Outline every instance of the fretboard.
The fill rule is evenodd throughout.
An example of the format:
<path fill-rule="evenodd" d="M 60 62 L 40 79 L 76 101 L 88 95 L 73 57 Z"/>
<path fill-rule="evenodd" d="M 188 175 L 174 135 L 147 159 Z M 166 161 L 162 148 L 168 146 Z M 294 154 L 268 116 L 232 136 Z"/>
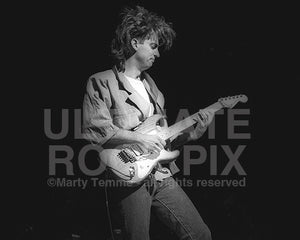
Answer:
<path fill-rule="evenodd" d="M 162 139 L 166 140 L 179 133 L 192 126 L 197 122 L 198 116 L 198 112 L 196 112 L 196 113 L 176 123 L 160 132 L 159 135 Z M 223 108 L 223 106 L 218 102 L 215 103 L 211 105 L 206 108 L 204 108 L 213 112 L 217 112 L 219 110 Z"/>

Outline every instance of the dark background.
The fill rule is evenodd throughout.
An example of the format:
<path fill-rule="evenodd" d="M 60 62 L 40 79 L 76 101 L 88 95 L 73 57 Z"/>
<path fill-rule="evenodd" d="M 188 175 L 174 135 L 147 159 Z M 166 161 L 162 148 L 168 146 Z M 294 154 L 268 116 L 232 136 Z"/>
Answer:
<path fill-rule="evenodd" d="M 283 151 L 283 145 L 289 141 L 289 137 L 281 133 L 292 131 L 292 124 L 286 120 L 288 112 L 287 105 L 282 102 L 293 98 L 293 85 L 299 77 L 297 70 L 298 59 L 297 17 L 292 6 L 285 6 L 265 4 L 235 3 L 212 4 L 165 1 L 113 1 L 109 3 L 87 4 L 35 4 L 17 7 L 13 13 L 18 31 L 11 27 L 11 31 L 18 36 L 14 39 L 16 54 L 12 56 L 19 65 L 17 77 L 18 81 L 13 81 L 14 96 L 18 99 L 18 112 L 23 118 L 24 140 L 15 155 L 22 153 L 22 160 L 18 168 L 17 177 L 13 191 L 15 195 L 14 200 L 16 239 L 71 239 L 71 233 L 80 234 L 82 239 L 107 239 L 109 231 L 103 189 L 51 188 L 47 186 L 49 152 L 49 145 L 62 144 L 72 146 L 76 155 L 85 142 L 74 139 L 73 124 L 73 109 L 80 109 L 87 79 L 92 74 L 109 68 L 112 64 L 110 56 L 110 43 L 119 19 L 119 13 L 123 6 L 132 6 L 137 3 L 152 11 L 164 16 L 166 20 L 172 22 L 178 36 L 170 52 L 161 52 L 161 57 L 149 71 L 166 98 L 166 106 L 170 123 L 175 122 L 179 109 L 186 108 L 192 113 L 213 103 L 220 97 L 239 94 L 246 94 L 250 100 L 246 103 L 237 105 L 237 108 L 250 109 L 249 126 L 243 130 L 251 133 L 251 140 L 228 140 L 226 134 L 226 117 L 219 116 L 217 126 L 217 139 L 208 140 L 206 135 L 195 144 L 206 146 L 207 150 L 211 144 L 235 147 L 242 143 L 248 146 L 239 160 L 247 174 L 247 186 L 243 188 L 184 188 L 210 228 L 214 239 L 274 239 L 279 233 L 275 226 L 281 212 L 287 206 L 277 201 L 287 196 L 288 185 L 283 184 L 289 167 L 282 163 L 284 159 L 288 159 L 291 152 Z M 67 138 L 57 141 L 48 139 L 43 130 L 44 112 L 47 108 L 53 111 L 53 131 L 60 131 L 61 109 L 70 109 L 70 129 Z M 192 166 L 191 179 L 209 179 L 209 166 L 207 161 L 204 165 Z M 154 223 L 153 239 L 163 233 Z M 233 171 L 228 178 L 238 178 L 237 173 Z M 180 180 L 184 177 L 181 172 L 177 176 Z M 226 166 L 226 160 L 220 160 L 222 164 Z M 182 163 L 177 163 L 182 170 Z M 60 169 L 63 175 L 64 169 Z"/>

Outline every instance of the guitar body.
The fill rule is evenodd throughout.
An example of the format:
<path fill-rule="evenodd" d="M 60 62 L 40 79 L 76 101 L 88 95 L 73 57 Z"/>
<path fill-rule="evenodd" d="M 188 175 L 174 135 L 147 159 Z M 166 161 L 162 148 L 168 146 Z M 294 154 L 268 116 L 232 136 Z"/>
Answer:
<path fill-rule="evenodd" d="M 100 156 L 101 160 L 105 162 L 106 166 L 111 170 L 117 180 L 123 181 L 131 185 L 137 184 L 143 181 L 151 172 L 156 166 L 158 162 L 169 162 L 174 160 L 179 154 L 178 150 L 170 152 L 165 150 L 161 150 L 160 154 L 152 153 L 143 155 L 136 157 L 131 161 L 126 159 L 126 157 L 122 158 L 122 154 L 125 151 L 129 151 L 125 148 L 123 149 L 108 149 L 101 151 Z"/>
<path fill-rule="evenodd" d="M 100 154 L 100 159 L 113 173 L 117 179 L 132 185 L 138 184 L 144 180 L 159 163 L 167 163 L 173 161 L 177 156 L 178 158 L 180 152 L 178 150 L 172 151 L 168 151 L 164 149 L 159 153 L 143 153 L 138 145 L 139 144 L 126 144 L 113 149 L 104 149 Z M 180 121 L 169 127 L 168 127 L 164 118 L 162 115 L 156 114 L 148 118 L 142 123 L 133 130 L 143 134 L 157 135 L 163 139 L 166 140 L 170 139 L 176 135 L 199 121 L 198 114 L 200 113 L 198 112 Z M 229 96 L 224 98 L 220 98 L 217 102 L 205 108 L 213 113 L 223 108 L 232 108 L 239 102 L 247 102 L 248 99 L 246 95 L 236 95 L 234 96 Z"/>
<path fill-rule="evenodd" d="M 133 144 L 129 145 L 122 145 L 117 148 L 113 149 L 105 149 L 100 152 L 100 159 L 111 171 L 117 180 L 123 181 L 127 184 L 132 185 L 138 184 L 144 180 L 159 163 L 166 163 L 170 162 L 174 160 L 178 157 L 180 152 L 178 150 L 172 151 L 168 151 L 164 149 L 161 150 L 160 153 L 141 153 L 135 145 Z M 164 119 L 161 115 L 157 114 L 148 118 L 134 130 L 140 133 L 153 135 L 158 134 L 167 128 Z"/>

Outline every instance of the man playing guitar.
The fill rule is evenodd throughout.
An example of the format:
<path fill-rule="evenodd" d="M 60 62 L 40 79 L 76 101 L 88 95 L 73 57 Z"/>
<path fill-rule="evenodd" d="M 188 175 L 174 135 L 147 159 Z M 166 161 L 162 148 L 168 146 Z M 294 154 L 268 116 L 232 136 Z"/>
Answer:
<path fill-rule="evenodd" d="M 145 154 L 160 154 L 163 150 L 177 147 L 187 142 L 199 139 L 212 121 L 214 117 L 214 112 L 207 109 L 201 110 L 194 116 L 197 123 L 196 128 L 187 134 L 177 134 L 168 139 L 164 139 L 158 134 L 147 134 L 142 131 L 133 131 L 139 124 L 155 114 L 161 115 L 162 126 L 167 126 L 164 110 L 164 97 L 151 77 L 146 71 L 154 64 L 156 58 L 160 57 L 159 49 L 169 49 L 175 37 L 175 33 L 170 23 L 165 22 L 164 18 L 150 12 L 142 7 L 138 6 L 133 9 L 126 9 L 123 14 L 122 22 L 117 28 L 115 37 L 112 43 L 112 53 L 116 60 L 116 65 L 112 69 L 94 74 L 88 79 L 83 105 L 84 122 L 83 123 L 84 135 L 86 139 L 106 149 L 116 149 L 122 145 L 135 146 L 135 151 Z M 211 239 L 211 234 L 209 228 L 204 222 L 196 208 L 182 189 L 171 176 L 179 171 L 174 161 L 171 161 L 162 168 L 162 164 L 158 163 L 141 183 L 133 186 L 125 186 L 112 189 L 111 200 L 116 203 L 122 224 L 122 231 L 125 239 L 149 240 L 150 214 L 152 209 L 161 221 L 169 227 L 179 239 Z M 126 163 L 126 152 L 118 150 L 119 159 L 115 158 L 110 161 L 118 162 L 122 161 Z M 107 168 L 108 174 L 113 173 Z"/>

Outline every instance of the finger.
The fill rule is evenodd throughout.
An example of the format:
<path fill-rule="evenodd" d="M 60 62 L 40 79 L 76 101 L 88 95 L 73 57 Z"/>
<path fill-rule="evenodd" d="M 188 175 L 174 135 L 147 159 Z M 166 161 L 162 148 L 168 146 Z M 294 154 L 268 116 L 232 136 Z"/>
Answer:
<path fill-rule="evenodd" d="M 153 142 L 155 144 L 161 148 L 161 149 L 165 147 L 164 146 L 166 145 L 166 143 L 161 137 L 157 136 L 152 136 L 154 137 Z"/>
<path fill-rule="evenodd" d="M 204 122 L 201 120 L 199 120 L 197 125 L 196 128 L 204 128 L 205 126 Z"/>
<path fill-rule="evenodd" d="M 160 152 L 162 148 L 158 147 L 157 145 L 153 145 L 150 151 L 151 153 L 151 151 L 156 153 L 160 153 Z"/>
<path fill-rule="evenodd" d="M 208 126 L 212 121 L 214 116 L 214 113 L 210 111 L 207 111 L 207 122 Z"/>
<path fill-rule="evenodd" d="M 150 144 L 146 146 L 144 146 L 145 150 L 143 153 L 145 154 L 149 154 L 154 153 L 160 151 L 158 147 L 154 144 L 152 144 L 154 145 Z"/>
<path fill-rule="evenodd" d="M 207 117 L 202 110 L 200 113 L 199 111 L 199 118 L 198 122 L 200 122 L 202 126 L 205 126 L 205 122 L 207 121 Z"/>
<path fill-rule="evenodd" d="M 154 137 L 149 143 L 149 144 L 151 147 L 152 148 L 157 148 L 161 149 L 164 148 L 163 144 L 159 139 L 158 137 L 154 136 Z"/>
<path fill-rule="evenodd" d="M 158 138 L 159 142 L 161 143 L 163 147 L 166 145 L 166 141 L 159 137 Z"/>
<path fill-rule="evenodd" d="M 211 113 L 207 110 L 203 112 L 204 118 L 206 122 L 209 118 L 209 114 Z"/>
<path fill-rule="evenodd" d="M 203 111 L 204 110 L 200 110 L 198 113 L 198 115 L 201 121 L 202 120 L 203 121 L 204 120 Z"/>
<path fill-rule="evenodd" d="M 163 149 L 162 145 L 158 144 L 156 144 L 152 147 L 155 148 L 156 151 L 161 151 L 159 150 Z"/>
<path fill-rule="evenodd" d="M 156 142 L 155 145 L 157 147 L 160 149 L 163 149 L 164 147 L 164 145 L 160 142 Z"/>
<path fill-rule="evenodd" d="M 212 114 L 210 111 L 207 110 L 203 113 L 204 117 L 204 122 L 207 127 L 210 123 L 212 119 L 211 113 Z"/>
<path fill-rule="evenodd" d="M 148 151 L 148 149 L 144 146 L 141 144 L 139 145 L 137 145 L 141 148 L 139 149 L 141 154 L 147 153 Z"/>

